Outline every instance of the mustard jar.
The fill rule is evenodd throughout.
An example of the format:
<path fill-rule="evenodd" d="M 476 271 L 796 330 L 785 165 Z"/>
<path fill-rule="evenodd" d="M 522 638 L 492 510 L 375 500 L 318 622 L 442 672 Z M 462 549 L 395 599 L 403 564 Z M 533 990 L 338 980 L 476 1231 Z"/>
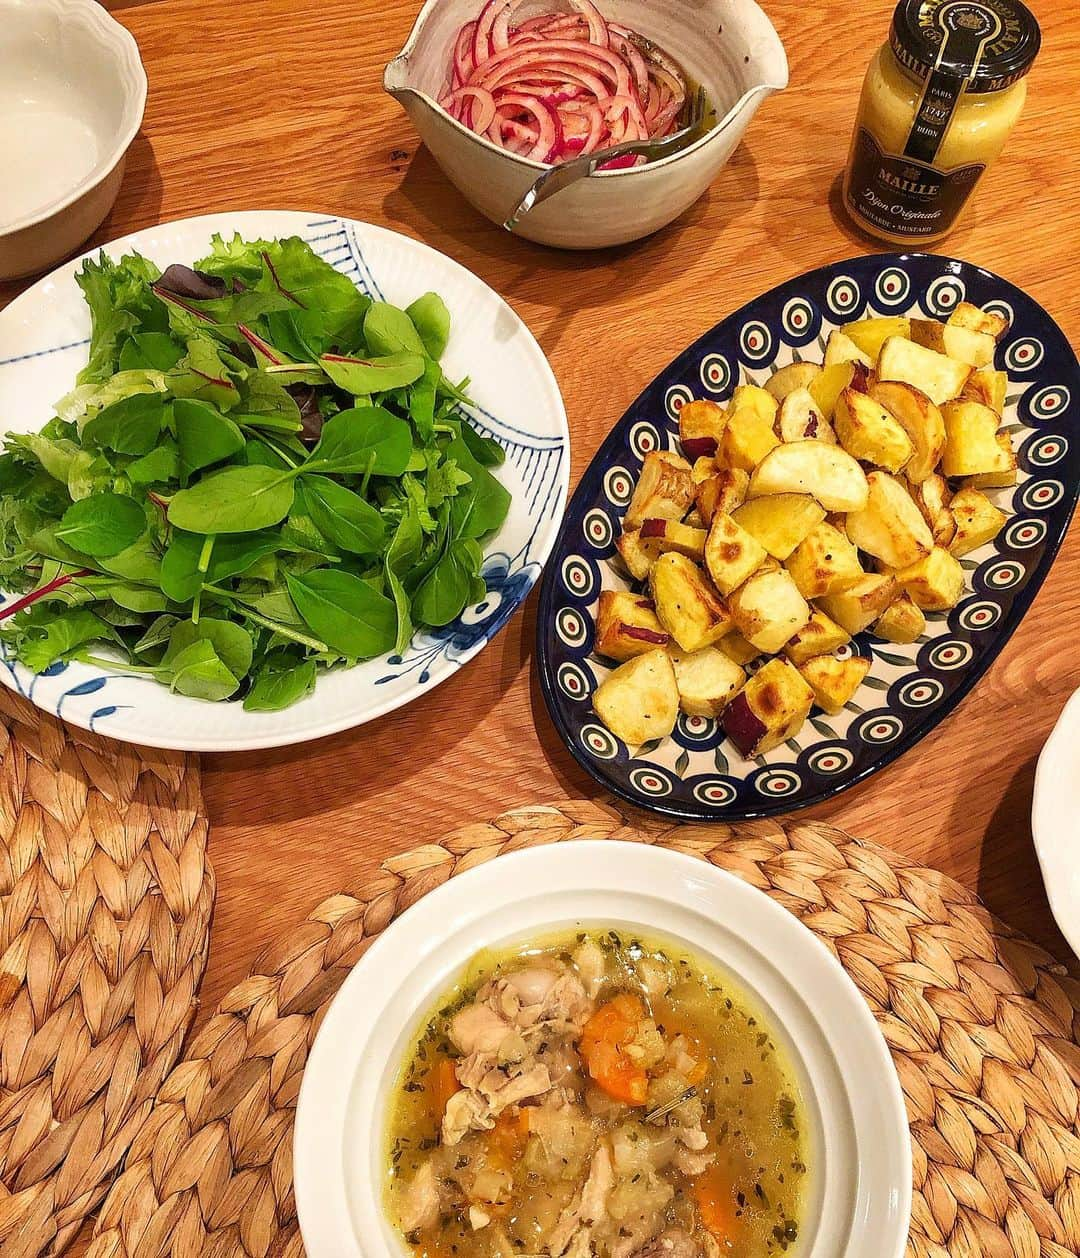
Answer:
<path fill-rule="evenodd" d="M 1000 153 L 1024 106 L 1027 86 L 1025 78 L 1038 53 L 1042 39 L 1036 18 L 1020 0 L 899 0 L 888 39 L 871 62 L 864 80 L 843 189 L 844 205 L 858 227 L 882 239 L 899 244 L 934 242 L 950 232 L 982 174 Z"/>

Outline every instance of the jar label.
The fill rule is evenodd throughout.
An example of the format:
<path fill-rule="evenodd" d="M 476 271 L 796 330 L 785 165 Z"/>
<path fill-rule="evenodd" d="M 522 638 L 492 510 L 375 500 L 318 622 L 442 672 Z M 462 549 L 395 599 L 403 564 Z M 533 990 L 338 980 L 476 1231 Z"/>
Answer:
<path fill-rule="evenodd" d="M 867 128 L 860 128 L 856 135 L 847 194 L 848 209 L 871 226 L 894 235 L 916 238 L 937 236 L 949 230 L 985 168 L 985 164 L 975 163 L 944 172 L 929 164 L 904 155 L 894 156 L 884 152 Z"/>

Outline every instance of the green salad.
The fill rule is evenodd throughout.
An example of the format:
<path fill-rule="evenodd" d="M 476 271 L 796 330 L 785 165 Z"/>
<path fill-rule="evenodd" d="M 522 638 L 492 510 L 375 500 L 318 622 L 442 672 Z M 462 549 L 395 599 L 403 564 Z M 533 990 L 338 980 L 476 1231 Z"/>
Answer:
<path fill-rule="evenodd" d="M 50 422 L 36 435 L 8 434 L 0 461 L 0 587 L 23 594 L 0 608 L 0 633 L 8 652 L 37 673 L 70 658 L 147 675 L 181 694 L 207 700 L 240 700 L 250 711 L 286 708 L 312 691 L 319 670 L 404 650 L 416 627 L 443 627 L 485 595 L 481 542 L 505 520 L 511 496 L 490 469 L 503 461 L 502 447 L 474 431 L 461 410 L 467 382 L 451 382 L 440 367 L 451 315 L 438 294 L 422 294 L 405 310 L 367 297 L 298 238 L 248 242 L 214 236 L 211 254 L 193 267 L 158 268 L 138 255 L 86 262 L 77 279 L 93 315 L 88 364 Z"/>

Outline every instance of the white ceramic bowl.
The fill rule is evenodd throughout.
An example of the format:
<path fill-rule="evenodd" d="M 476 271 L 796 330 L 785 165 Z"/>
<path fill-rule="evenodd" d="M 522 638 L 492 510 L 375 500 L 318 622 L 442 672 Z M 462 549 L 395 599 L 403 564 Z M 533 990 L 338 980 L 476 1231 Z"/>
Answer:
<path fill-rule="evenodd" d="M 303 1241 L 309 1258 L 400 1258 L 406 1251 L 383 1215 L 385 1121 L 392 1084 L 420 1020 L 481 947 L 533 936 L 553 926 L 601 923 L 636 928 L 676 939 L 735 977 L 786 1044 L 797 1071 L 813 1129 L 812 1174 L 800 1240 L 790 1258 L 901 1258 L 905 1248 L 911 1207 L 911 1147 L 903 1098 L 889 1052 L 866 1004 L 835 958 L 796 918 L 749 884 L 700 860 L 645 846 L 610 842 L 576 842 L 525 851 L 479 866 L 423 898 L 384 933 L 352 971 L 325 1017 L 307 1064 L 298 1104 L 294 1145 L 295 1192 Z"/>
<path fill-rule="evenodd" d="M 644 237 L 675 219 L 699 198 L 734 151 L 764 97 L 787 86 L 788 68 L 784 48 L 772 24 L 754 0 L 682 0 L 677 4 L 656 5 L 655 0 L 600 0 L 603 14 L 657 40 L 705 90 L 719 117 L 717 125 L 684 151 L 643 167 L 597 173 L 570 186 L 523 217 L 514 232 L 541 243 L 577 250 L 613 245 Z M 444 173 L 483 214 L 500 226 L 509 217 L 544 166 L 504 150 L 457 122 L 435 103 L 446 85 L 451 44 L 462 24 L 476 17 L 483 0 L 427 0 L 401 53 L 387 66 L 383 85 L 402 103 Z M 558 0 L 529 0 L 515 11 L 515 20 L 561 7 Z"/>
<path fill-rule="evenodd" d="M 1051 908 L 1059 927 L 1075 954 L 1080 957 L 1080 792 L 1080 693 L 1079 689 L 1067 703 L 1039 758 L 1035 781 L 1032 815 L 1032 832 Z"/>
<path fill-rule="evenodd" d="M 5 167 L 0 185 L 0 280 L 40 272 L 77 249 L 101 223 L 116 200 L 129 147 L 142 123 L 148 84 L 134 38 L 94 0 L 0 0 L 0 149 Z"/>

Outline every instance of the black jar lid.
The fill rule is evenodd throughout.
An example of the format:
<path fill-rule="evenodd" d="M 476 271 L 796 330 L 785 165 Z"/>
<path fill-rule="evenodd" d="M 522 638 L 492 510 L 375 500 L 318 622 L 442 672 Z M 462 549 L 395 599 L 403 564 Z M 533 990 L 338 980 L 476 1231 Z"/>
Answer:
<path fill-rule="evenodd" d="M 1020 0 L 900 0 L 895 10 L 890 35 L 890 44 L 900 63 L 919 78 L 927 78 L 936 69 L 966 81 L 966 91 L 980 93 L 1003 90 L 1028 73 L 1041 47 L 1041 32 L 1036 18 Z"/>

